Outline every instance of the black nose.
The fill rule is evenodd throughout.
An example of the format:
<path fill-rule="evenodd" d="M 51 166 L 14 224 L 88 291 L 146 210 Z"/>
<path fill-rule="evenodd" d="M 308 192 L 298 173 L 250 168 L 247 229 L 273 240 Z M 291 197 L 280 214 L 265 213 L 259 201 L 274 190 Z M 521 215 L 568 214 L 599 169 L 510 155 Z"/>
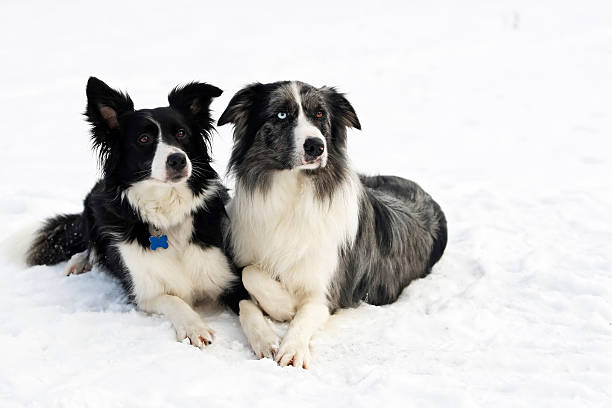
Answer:
<path fill-rule="evenodd" d="M 324 151 L 324 144 L 322 140 L 318 138 L 307 138 L 303 146 L 305 153 L 309 156 L 314 157 L 318 157 L 322 155 Z"/>
<path fill-rule="evenodd" d="M 172 169 L 178 171 L 183 170 L 186 166 L 187 163 L 185 154 L 179 153 L 172 153 L 174 154 L 170 154 L 167 158 L 167 166 Z"/>

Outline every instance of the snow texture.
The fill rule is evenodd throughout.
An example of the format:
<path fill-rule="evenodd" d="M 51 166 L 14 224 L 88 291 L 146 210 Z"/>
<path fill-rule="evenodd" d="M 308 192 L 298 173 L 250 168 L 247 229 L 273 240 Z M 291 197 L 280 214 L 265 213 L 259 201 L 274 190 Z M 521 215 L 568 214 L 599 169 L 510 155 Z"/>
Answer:
<path fill-rule="evenodd" d="M 561 407 L 612 406 L 612 159 L 612 6 L 609 1 L 510 0 L 504 1 L 300 2 L 192 2 L 174 1 L 32 2 L 5 0 L 0 5 L 0 107 L 2 138 L 0 153 L 0 222 L 6 255 L 0 259 L 0 407 L 300 407 L 304 406 L 401 407 Z M 173 86 L 193 80 L 207 81 L 226 90 L 212 105 L 216 119 L 234 92 L 249 82 L 297 79 L 316 85 L 336 85 L 353 103 L 364 129 L 349 134 L 351 160 L 358 170 L 371 174 L 395 174 L 418 181 L 441 205 L 449 219 L 449 243 L 444 256 L 431 275 L 410 285 L 395 304 L 379 307 L 366 305 L 336 314 L 312 342 L 313 369 L 280 368 L 270 360 L 259 360 L 251 353 L 235 316 L 225 311 L 202 311 L 218 338 L 204 351 L 175 341 L 173 329 L 165 318 L 143 314 L 127 303 L 118 283 L 98 270 L 78 276 L 64 277 L 63 265 L 27 268 L 15 262 L 19 251 L 15 235 L 29 224 L 59 212 L 77 212 L 98 174 L 83 116 L 86 79 L 92 74 L 131 94 L 138 108 L 167 105 L 166 95 Z M 221 127 L 214 139 L 215 167 L 223 174 L 231 144 L 231 128 Z"/>

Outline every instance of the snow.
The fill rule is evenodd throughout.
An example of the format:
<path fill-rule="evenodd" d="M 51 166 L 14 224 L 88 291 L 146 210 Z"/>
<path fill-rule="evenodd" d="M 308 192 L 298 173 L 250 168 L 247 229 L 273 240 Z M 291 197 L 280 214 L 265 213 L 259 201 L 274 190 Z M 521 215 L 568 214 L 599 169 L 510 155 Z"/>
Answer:
<path fill-rule="evenodd" d="M 0 152 L 0 215 L 6 255 L 0 261 L 0 407 L 18 407 L 279 406 L 450 406 L 611 406 L 612 350 L 612 162 L 610 158 L 612 123 L 612 8 L 609 1 L 444 1 L 303 3 L 293 8 L 286 2 L 122 2 L 110 0 L 102 2 L 3 2 L 0 6 L 0 69 L 2 148 Z M 346 92 L 357 111 L 364 130 L 350 133 L 350 155 L 355 167 L 363 172 L 400 175 L 415 180 L 437 199 L 447 214 L 450 232 L 448 250 L 431 275 L 408 286 L 397 303 L 385 307 L 364 306 L 338 313 L 312 342 L 313 369 L 278 368 L 271 360 L 257 360 L 251 353 L 235 316 L 225 311 L 201 311 L 217 334 L 217 341 L 204 351 L 176 342 L 170 323 L 165 318 L 143 314 L 128 303 L 118 284 L 100 271 L 65 278 L 61 266 L 27 268 L 15 262 L 14 235 L 31 223 L 58 212 L 76 212 L 98 173 L 83 118 L 86 79 L 94 74 L 115 87 L 128 90 L 138 107 L 161 106 L 172 86 L 192 80 L 205 80 L 226 90 L 212 105 L 217 118 L 235 91 L 248 82 L 298 79 L 316 85 L 333 85 Z M 215 167 L 223 173 L 231 144 L 231 128 L 221 127 L 214 141 Z"/>

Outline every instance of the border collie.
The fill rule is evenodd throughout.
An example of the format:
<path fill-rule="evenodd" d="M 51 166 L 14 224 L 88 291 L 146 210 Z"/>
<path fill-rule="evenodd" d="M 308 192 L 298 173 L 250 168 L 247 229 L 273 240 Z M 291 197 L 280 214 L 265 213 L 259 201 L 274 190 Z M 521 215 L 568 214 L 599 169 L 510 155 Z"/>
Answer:
<path fill-rule="evenodd" d="M 352 106 L 342 94 L 329 87 L 316 88 L 301 82 L 278 82 L 267 84 L 250 84 L 235 95 L 218 121 L 219 126 L 229 123 L 234 124 L 234 145 L 228 168 L 236 176 L 235 196 L 228 208 L 231 225 L 231 247 L 236 265 L 243 268 L 242 280 L 252 299 L 240 301 L 240 322 L 251 346 L 257 356 L 274 358 L 282 366 L 291 365 L 307 368 L 310 363 L 309 343 L 314 332 L 323 326 L 335 309 L 355 306 L 362 302 L 378 305 L 394 302 L 409 283 L 428 274 L 444 252 L 447 236 L 445 216 L 436 202 L 415 183 L 398 177 L 388 176 L 367 177 L 359 175 L 349 167 L 346 152 L 347 127 L 360 128 L 360 123 Z M 291 322 L 282 342 L 264 316 L 264 312 L 274 320 Z"/>
<path fill-rule="evenodd" d="M 205 83 L 192 83 L 175 89 L 168 95 L 170 107 L 135 110 L 130 96 L 112 89 L 99 79 L 91 77 L 87 84 L 87 107 L 85 115 L 92 127 L 93 146 L 98 151 L 102 170 L 102 177 L 85 198 L 83 214 L 61 215 L 51 219 L 38 232 L 28 254 L 28 264 L 54 264 L 67 260 L 66 274 L 86 272 L 94 262 L 119 279 L 136 305 L 145 312 L 164 314 L 172 321 L 179 342 L 187 338 L 193 346 L 202 347 L 212 342 L 214 333 L 192 308 L 195 302 L 225 300 L 238 277 L 222 250 L 222 224 L 228 220 L 224 207 L 228 196 L 210 162 L 207 145 L 213 128 L 209 108 L 212 99 L 223 92 L 216 87 Z"/>

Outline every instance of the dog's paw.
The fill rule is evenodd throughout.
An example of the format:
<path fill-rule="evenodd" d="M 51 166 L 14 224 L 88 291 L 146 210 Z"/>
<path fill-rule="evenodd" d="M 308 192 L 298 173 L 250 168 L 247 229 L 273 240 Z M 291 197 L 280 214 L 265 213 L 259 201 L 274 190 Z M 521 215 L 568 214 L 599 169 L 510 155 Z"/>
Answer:
<path fill-rule="evenodd" d="M 262 358 L 267 358 L 274 359 L 279 349 L 280 337 L 270 329 L 264 333 L 260 333 L 252 339 L 249 339 L 249 343 L 253 351 L 257 357 Z"/>
<path fill-rule="evenodd" d="M 68 262 L 65 269 L 65 274 L 68 276 L 73 274 L 78 275 L 90 271 L 92 268 L 87 251 L 85 251 L 73 255 Z"/>
<path fill-rule="evenodd" d="M 292 365 L 295 367 L 300 367 L 306 369 L 310 367 L 310 353 L 308 341 L 305 341 L 301 339 L 289 336 L 284 339 L 281 344 L 275 359 L 279 366 L 284 367 L 288 365 Z"/>
<path fill-rule="evenodd" d="M 214 331 L 201 321 L 195 321 L 176 327 L 177 341 L 183 341 L 188 339 L 191 345 L 199 348 L 203 348 L 213 343 L 214 335 Z"/>

